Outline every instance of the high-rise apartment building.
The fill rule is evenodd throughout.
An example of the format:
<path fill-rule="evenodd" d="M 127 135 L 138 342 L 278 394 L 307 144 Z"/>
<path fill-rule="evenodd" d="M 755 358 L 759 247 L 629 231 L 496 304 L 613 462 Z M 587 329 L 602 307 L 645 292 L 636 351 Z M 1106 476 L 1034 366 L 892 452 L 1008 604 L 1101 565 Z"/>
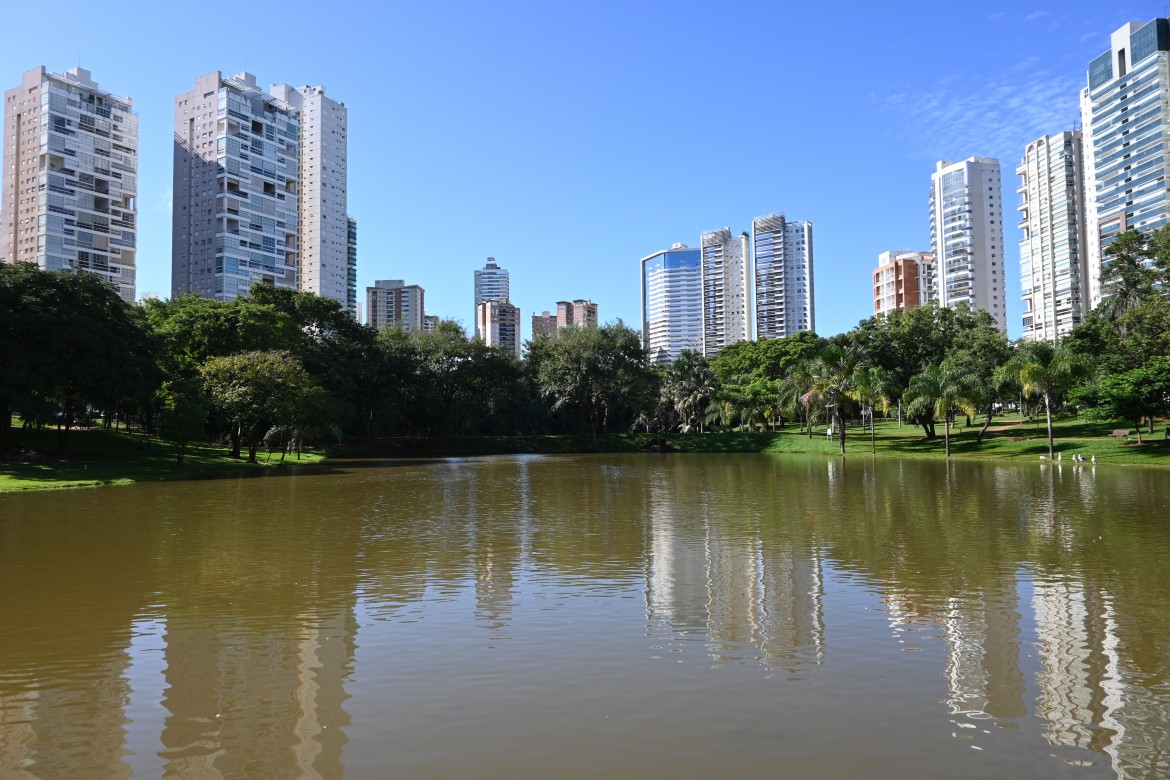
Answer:
<path fill-rule="evenodd" d="M 597 328 L 599 323 L 598 312 L 598 304 L 588 300 L 578 299 L 571 301 L 557 301 L 556 323 L 558 328 L 577 327 L 582 328 Z"/>
<path fill-rule="evenodd" d="M 788 221 L 784 215 L 770 214 L 753 220 L 753 232 L 755 299 L 755 338 L 784 338 L 800 331 L 815 331 L 812 225 L 809 221 Z"/>
<path fill-rule="evenodd" d="M 1117 235 L 1130 229 L 1149 231 L 1165 225 L 1170 217 L 1170 158 L 1165 151 L 1170 143 L 1170 21 L 1161 17 L 1145 23 L 1128 23 L 1111 34 L 1110 49 L 1089 63 L 1086 86 L 1081 93 L 1086 207 L 1086 269 L 1089 308 L 1097 307 L 1103 295 L 1101 277 L 1102 251 Z"/>
<path fill-rule="evenodd" d="M 440 317 L 436 315 L 425 315 L 423 319 L 423 332 L 433 332 L 438 326 L 440 322 Z"/>
<path fill-rule="evenodd" d="M 751 296 L 752 292 L 750 271 L 751 259 L 747 232 L 735 237 L 728 227 L 719 230 L 706 232 L 701 235 L 702 271 L 703 350 L 706 357 L 713 357 L 724 347 L 740 341 L 751 340 L 753 324 Z"/>
<path fill-rule="evenodd" d="M 506 300 L 490 299 L 480 303 L 477 307 L 476 329 L 477 337 L 482 339 L 486 346 L 500 348 L 513 354 L 518 360 L 521 355 L 521 310 Z"/>
<path fill-rule="evenodd" d="M 965 302 L 972 310 L 987 310 L 998 328 L 1006 330 L 1003 226 L 1004 216 L 999 161 L 993 158 L 973 157 L 960 162 L 939 161 L 933 175 L 930 202 L 930 219 L 935 267 L 933 298 L 942 306 L 953 307 Z"/>
<path fill-rule="evenodd" d="M 539 314 L 533 314 L 531 320 L 531 326 L 532 338 L 536 338 L 540 336 L 551 336 L 555 335 L 557 328 L 557 315 L 546 310 Z"/>
<path fill-rule="evenodd" d="M 1082 322 L 1082 270 L 1086 243 L 1081 132 L 1075 130 L 1040 138 L 1027 145 L 1023 159 L 1015 170 L 1021 179 L 1017 191 L 1020 195 L 1020 256 L 1023 305 L 1023 338 L 1055 342 Z"/>
<path fill-rule="evenodd" d="M 271 96 L 293 108 L 299 117 L 298 244 L 298 289 L 337 300 L 348 307 L 347 122 L 346 106 L 328 97 L 323 86 L 293 87 L 287 84 L 274 84 L 270 89 Z"/>
<path fill-rule="evenodd" d="M 254 75 L 245 72 L 230 78 L 216 72 L 198 78 L 194 89 L 176 97 L 172 253 L 172 295 L 189 292 L 226 301 L 246 292 L 254 283 L 264 282 L 333 298 L 356 316 L 356 228 L 347 217 L 347 113 L 344 105 L 326 97 L 324 87 L 292 87 L 285 84 L 273 85 L 268 94 L 258 87 Z"/>
<path fill-rule="evenodd" d="M 219 71 L 197 78 L 195 88 L 176 97 L 173 184 L 172 295 L 191 293 L 226 301 L 246 293 L 257 281 L 294 289 L 298 284 L 299 178 L 299 115 L 294 107 L 258 89 L 254 75 L 243 73 L 225 78 Z"/>
<path fill-rule="evenodd" d="M 4 93 L 2 208 L 0 212 L 0 262 L 32 262 L 45 270 L 91 271 L 115 286 L 124 301 L 135 300 L 138 136 L 138 123 L 130 100 L 101 89 L 86 69 L 74 68 L 63 74 L 49 73 L 41 66 L 25 73 L 20 85 Z"/>
<path fill-rule="evenodd" d="M 347 216 L 347 291 L 346 308 L 353 316 L 357 317 L 357 270 L 358 252 L 357 243 L 358 233 L 357 220 Z"/>
<path fill-rule="evenodd" d="M 933 258 L 930 252 L 900 251 L 892 250 L 880 253 L 877 268 L 873 273 L 874 315 L 884 314 L 897 309 L 907 309 L 926 304 L 930 301 L 933 273 Z"/>
<path fill-rule="evenodd" d="M 423 330 L 425 319 L 425 290 L 417 285 L 405 285 L 404 280 L 377 280 L 373 287 L 366 287 L 366 324 L 379 330 L 385 327 L 401 327 L 406 330 Z"/>
<path fill-rule="evenodd" d="M 481 337 L 479 326 L 479 307 L 481 303 L 488 301 L 508 301 L 510 297 L 510 279 L 508 271 L 498 266 L 494 257 L 489 257 L 483 269 L 475 270 L 474 275 L 474 302 L 476 313 L 474 337 Z"/>
<path fill-rule="evenodd" d="M 671 249 L 660 251 L 641 259 L 641 291 L 642 345 L 652 363 L 672 363 L 684 351 L 703 352 L 703 283 L 701 251 L 676 242 Z"/>

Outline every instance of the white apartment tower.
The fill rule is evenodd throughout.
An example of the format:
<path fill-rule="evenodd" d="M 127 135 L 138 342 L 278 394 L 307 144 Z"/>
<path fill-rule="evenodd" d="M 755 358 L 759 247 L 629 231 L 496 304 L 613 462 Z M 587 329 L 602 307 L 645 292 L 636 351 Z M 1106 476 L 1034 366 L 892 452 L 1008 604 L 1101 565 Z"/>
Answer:
<path fill-rule="evenodd" d="M 24 73 L 21 84 L 4 94 L 2 205 L 0 212 L 0 262 L 31 262 L 46 270 L 89 271 L 115 286 L 123 300 L 131 303 L 135 300 L 138 124 L 130 98 L 118 97 L 100 88 L 86 69 L 74 68 L 63 74 L 50 73 L 43 66 Z"/>
<path fill-rule="evenodd" d="M 377 280 L 373 287 L 366 287 L 366 324 L 379 330 L 385 327 L 401 327 L 406 330 L 417 331 L 424 330 L 425 316 L 425 290 L 417 285 L 405 285 L 404 280 Z"/>
<path fill-rule="evenodd" d="M 1102 249 L 1121 233 L 1134 228 L 1148 232 L 1165 225 L 1170 217 L 1170 159 L 1165 152 L 1170 140 L 1170 21 L 1160 18 L 1144 23 L 1128 23 L 1111 34 L 1110 48 L 1090 63 L 1086 86 L 1081 93 L 1086 211 L 1086 233 L 1085 272 L 1089 308 L 1096 308 L 1103 295 L 1101 279 Z"/>
<path fill-rule="evenodd" d="M 219 71 L 197 78 L 194 90 L 176 96 L 173 182 L 172 295 L 190 293 L 226 301 L 246 293 L 257 281 L 294 289 L 298 283 L 299 185 L 299 115 L 296 108 L 259 90 L 254 75 L 243 73 L 225 78 Z"/>
<path fill-rule="evenodd" d="M 642 327 L 642 344 L 651 362 L 662 364 L 672 363 L 684 351 L 702 352 L 703 347 L 702 264 L 700 251 L 677 242 L 671 249 L 654 253 L 641 259 Z"/>
<path fill-rule="evenodd" d="M 253 283 L 264 282 L 334 298 L 356 316 L 356 227 L 347 216 L 347 112 L 345 106 L 327 97 L 323 87 L 271 86 L 269 94 L 260 89 L 253 74 L 242 73 L 230 78 L 216 72 L 198 78 L 194 89 L 176 97 L 172 248 L 172 294 L 193 293 L 226 301 L 246 293 Z"/>
<path fill-rule="evenodd" d="M 755 338 L 784 338 L 800 331 L 815 331 L 812 225 L 809 221 L 788 221 L 784 215 L 770 214 L 753 220 L 753 234 L 755 293 Z"/>
<path fill-rule="evenodd" d="M 510 297 L 510 279 L 508 271 L 498 266 L 494 257 L 489 257 L 483 269 L 475 270 L 474 275 L 474 303 L 476 310 L 476 316 L 475 337 L 483 337 L 479 325 L 479 305 L 486 301 L 508 301 Z"/>
<path fill-rule="evenodd" d="M 705 356 L 714 357 L 724 347 L 737 342 L 752 340 L 752 312 L 749 238 L 746 233 L 734 237 L 729 227 L 719 230 L 706 232 L 701 235 L 703 329 L 703 351 Z"/>
<path fill-rule="evenodd" d="M 999 161 L 993 158 L 973 157 L 960 162 L 939 161 L 933 175 L 930 202 L 932 249 L 935 259 L 935 274 L 932 298 L 944 306 L 953 307 L 965 302 L 972 310 L 987 310 L 998 328 L 1006 331 L 1003 225 L 1004 218 Z"/>
<path fill-rule="evenodd" d="M 347 191 L 347 110 L 345 105 L 328 97 L 323 86 L 293 87 L 287 84 L 275 84 L 270 87 L 271 96 L 295 109 L 299 117 L 299 171 L 298 200 L 299 248 L 298 289 L 338 300 L 349 309 Z"/>
<path fill-rule="evenodd" d="M 1023 159 L 1015 171 L 1021 178 L 1018 190 L 1021 199 L 1019 228 L 1024 232 L 1020 244 L 1020 256 L 1023 309 L 1023 338 L 1056 342 L 1082 321 L 1082 286 L 1083 252 L 1086 245 L 1084 210 L 1084 192 L 1081 133 L 1075 130 L 1040 138 L 1027 145 Z"/>

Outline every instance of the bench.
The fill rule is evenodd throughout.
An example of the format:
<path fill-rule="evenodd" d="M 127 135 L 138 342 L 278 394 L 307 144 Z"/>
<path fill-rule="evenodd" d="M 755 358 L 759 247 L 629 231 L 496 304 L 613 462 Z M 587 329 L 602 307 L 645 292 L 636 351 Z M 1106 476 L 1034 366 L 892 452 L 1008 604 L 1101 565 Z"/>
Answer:
<path fill-rule="evenodd" d="M 1128 441 L 1130 438 L 1130 429 L 1114 429 L 1109 436 L 1114 437 L 1125 437 Z"/>

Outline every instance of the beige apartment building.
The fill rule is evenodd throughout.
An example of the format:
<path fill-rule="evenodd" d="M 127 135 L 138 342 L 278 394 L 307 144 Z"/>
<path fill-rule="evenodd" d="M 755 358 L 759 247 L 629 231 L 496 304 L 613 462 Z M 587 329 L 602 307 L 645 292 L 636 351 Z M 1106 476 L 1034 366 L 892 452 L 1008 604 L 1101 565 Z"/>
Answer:
<path fill-rule="evenodd" d="M 366 324 L 378 330 L 387 327 L 401 327 L 406 330 L 424 330 L 426 321 L 425 308 L 425 290 L 417 285 L 406 285 L 404 280 L 376 280 L 374 287 L 366 287 Z"/>
<path fill-rule="evenodd" d="M 556 324 L 558 328 L 576 327 L 593 328 L 598 327 L 598 304 L 590 300 L 579 299 L 571 301 L 557 301 L 557 309 Z"/>
<path fill-rule="evenodd" d="M 501 348 L 512 353 L 518 360 L 521 355 L 521 316 L 520 309 L 506 300 L 491 299 L 480 303 L 477 307 L 476 328 L 477 338 L 481 338 L 487 346 Z"/>

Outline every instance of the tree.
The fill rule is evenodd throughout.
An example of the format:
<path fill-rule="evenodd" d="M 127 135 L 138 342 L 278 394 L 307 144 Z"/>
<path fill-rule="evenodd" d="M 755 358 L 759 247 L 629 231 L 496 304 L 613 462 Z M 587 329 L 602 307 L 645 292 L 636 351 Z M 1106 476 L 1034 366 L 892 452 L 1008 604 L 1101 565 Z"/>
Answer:
<path fill-rule="evenodd" d="M 1170 410 L 1170 355 L 1153 358 L 1146 366 L 1115 375 L 1105 376 L 1080 396 L 1082 400 L 1089 400 L 1094 405 L 1084 412 L 1088 419 L 1123 420 L 1136 426 L 1139 445 L 1142 441 L 1141 432 L 1143 419 L 1149 419 L 1152 427 L 1153 418 Z"/>
<path fill-rule="evenodd" d="M 802 398 L 806 406 L 816 402 L 823 405 L 832 418 L 834 427 L 839 435 L 841 454 L 845 454 L 846 432 L 844 422 L 844 407 L 854 389 L 853 383 L 858 371 L 863 365 L 859 350 L 852 345 L 843 346 L 831 342 L 823 349 L 818 357 L 812 361 L 809 367 L 809 384 Z"/>
<path fill-rule="evenodd" d="M 1018 382 L 1024 394 L 1040 396 L 1044 403 L 1047 421 L 1048 457 L 1054 457 L 1053 437 L 1052 411 L 1058 397 L 1070 389 L 1077 380 L 1088 373 L 1084 360 L 1064 342 L 1057 345 L 1042 341 L 1026 341 L 1017 345 L 1016 353 L 1002 367 L 999 378 Z"/>
<path fill-rule="evenodd" d="M 26 415 L 40 407 L 44 416 L 57 416 L 60 449 L 67 449 L 69 432 L 74 422 L 92 407 L 124 416 L 133 407 L 147 407 L 160 378 L 144 319 L 119 296 L 115 288 L 93 273 L 44 272 L 29 263 L 0 264 L 0 363 L 3 367 L 3 380 L 0 384 L 0 451 L 4 451 L 13 408 L 19 407 Z"/>
<path fill-rule="evenodd" d="M 264 431 L 274 425 L 302 426 L 320 414 L 323 393 L 297 359 L 287 351 L 270 350 L 249 352 L 211 358 L 204 363 L 200 371 L 212 399 L 232 424 L 237 433 L 233 441 L 233 456 L 239 457 L 241 439 L 248 444 L 248 460 L 253 463 Z"/>
<path fill-rule="evenodd" d="M 953 308 L 941 306 L 933 302 L 928 305 L 896 310 L 861 321 L 853 331 L 834 338 L 853 345 L 866 359 L 868 363 L 882 367 L 891 373 L 890 388 L 892 393 L 891 402 L 897 401 L 901 420 L 902 397 L 899 391 L 904 392 L 912 378 L 930 366 L 939 364 L 955 350 L 964 334 L 974 329 L 995 328 L 990 314 L 984 311 L 972 311 L 965 303 Z"/>
<path fill-rule="evenodd" d="M 976 437 L 976 445 L 980 444 L 992 421 L 996 405 L 1001 401 L 1005 381 L 996 372 L 1011 356 L 1011 346 L 1003 332 L 991 325 L 979 325 L 958 335 L 950 357 L 954 364 L 962 367 L 969 381 L 970 399 L 977 409 L 983 409 L 985 420 Z"/>
<path fill-rule="evenodd" d="M 699 353 L 686 349 L 665 371 L 662 386 L 662 393 L 672 406 L 680 419 L 680 430 L 689 431 L 697 427 L 702 431 L 702 423 L 705 418 L 708 406 L 718 390 L 719 383 L 714 371 L 705 357 Z"/>
<path fill-rule="evenodd" d="M 873 411 L 876 404 L 881 403 L 884 413 L 888 413 L 891 398 L 896 388 L 892 374 L 879 366 L 863 366 L 857 368 L 853 377 L 850 397 L 862 404 L 862 420 L 868 417 L 871 436 L 871 452 L 876 453 L 875 423 Z"/>
<path fill-rule="evenodd" d="M 945 454 L 949 457 L 951 452 L 949 431 L 955 408 L 969 414 L 975 414 L 976 400 L 978 391 L 968 372 L 948 359 L 939 364 L 931 366 L 911 379 L 906 393 L 908 413 L 919 419 L 926 431 L 928 440 L 935 438 L 934 421 L 942 416 L 944 424 Z"/>
<path fill-rule="evenodd" d="M 164 382 L 159 391 L 161 405 L 160 428 L 163 436 L 177 443 L 179 449 L 177 461 L 180 466 L 184 464 L 187 445 L 191 440 L 201 436 L 204 432 L 208 416 L 209 401 L 199 381 L 195 379 L 179 378 Z"/>
<path fill-rule="evenodd" d="M 1103 316 L 1112 321 L 1118 320 L 1121 316 L 1137 307 L 1142 301 L 1154 294 L 1155 272 L 1149 268 L 1154 256 L 1146 235 L 1137 230 L 1128 230 L 1115 238 L 1104 250 L 1105 259 L 1102 264 L 1101 280 L 1103 295 L 1099 308 Z"/>
<path fill-rule="evenodd" d="M 645 357 L 638 334 L 620 322 L 597 328 L 568 328 L 559 330 L 555 336 L 529 341 L 528 359 L 531 363 L 539 392 L 550 403 L 552 410 L 575 413 L 589 432 L 593 446 L 597 449 L 599 432 L 608 427 L 609 419 L 631 399 L 643 399 L 653 385 L 653 378 L 645 363 Z M 626 408 L 632 418 L 641 402 L 636 400 Z"/>

